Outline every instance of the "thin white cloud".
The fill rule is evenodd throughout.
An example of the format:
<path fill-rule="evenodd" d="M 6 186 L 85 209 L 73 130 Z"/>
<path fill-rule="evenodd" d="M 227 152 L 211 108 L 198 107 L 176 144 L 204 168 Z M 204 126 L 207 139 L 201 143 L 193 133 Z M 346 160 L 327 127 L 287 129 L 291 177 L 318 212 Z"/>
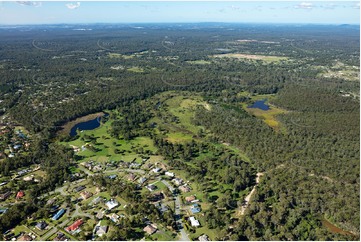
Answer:
<path fill-rule="evenodd" d="M 321 8 L 327 10 L 332 10 L 336 8 L 336 7 L 340 7 L 339 6 L 333 3 L 329 3 L 327 4 L 323 4 L 319 6 Z"/>
<path fill-rule="evenodd" d="M 64 5 L 69 9 L 73 10 L 79 8 L 81 3 L 79 2 L 75 2 L 77 3 L 69 3 Z"/>
<path fill-rule="evenodd" d="M 241 8 L 238 6 L 233 5 L 229 7 L 233 10 L 239 10 Z"/>
<path fill-rule="evenodd" d="M 315 6 L 311 3 L 307 2 L 303 2 L 295 6 L 295 8 L 300 9 L 311 9 Z"/>
<path fill-rule="evenodd" d="M 43 4 L 41 2 L 35 1 L 17 1 L 15 2 L 23 6 L 30 6 L 39 7 Z"/>
<path fill-rule="evenodd" d="M 360 9 L 360 3 L 359 2 L 357 3 L 353 6 L 353 8 L 358 9 Z"/>

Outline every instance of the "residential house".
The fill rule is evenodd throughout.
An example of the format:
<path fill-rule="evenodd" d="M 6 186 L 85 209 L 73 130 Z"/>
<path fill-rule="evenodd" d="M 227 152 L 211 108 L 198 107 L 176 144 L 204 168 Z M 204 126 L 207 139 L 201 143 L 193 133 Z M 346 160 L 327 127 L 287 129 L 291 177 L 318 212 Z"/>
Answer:
<path fill-rule="evenodd" d="M 84 223 L 82 219 L 80 219 L 76 221 L 71 225 L 65 229 L 66 231 L 70 232 L 75 231 Z"/>
<path fill-rule="evenodd" d="M 151 170 L 155 173 L 159 173 L 162 169 L 157 167 L 155 168 L 154 168 Z"/>
<path fill-rule="evenodd" d="M 176 185 L 178 186 L 182 185 L 183 181 L 181 178 L 175 178 L 171 181 Z"/>
<path fill-rule="evenodd" d="M 16 198 L 17 200 L 25 196 L 25 193 L 23 191 L 19 191 L 16 196 Z"/>
<path fill-rule="evenodd" d="M 104 211 L 99 211 L 96 216 L 97 219 L 101 220 L 104 216 Z"/>
<path fill-rule="evenodd" d="M 34 179 L 34 175 L 30 175 L 32 176 L 27 176 L 22 179 L 25 181 L 32 181 Z"/>
<path fill-rule="evenodd" d="M 129 182 L 130 181 L 134 181 L 136 177 L 133 173 L 130 173 L 128 177 Z"/>
<path fill-rule="evenodd" d="M 179 186 L 179 189 L 183 192 L 185 193 L 190 192 L 191 188 L 190 187 L 186 185 L 181 185 L 183 186 Z"/>
<path fill-rule="evenodd" d="M 165 172 L 165 175 L 171 177 L 172 178 L 176 175 L 174 173 L 170 172 L 166 171 L 168 172 Z"/>
<path fill-rule="evenodd" d="M 0 194 L 0 200 L 5 200 L 11 195 L 11 191 L 8 191 L 2 194 Z"/>
<path fill-rule="evenodd" d="M 28 235 L 26 234 L 22 236 L 17 239 L 17 241 L 32 241 L 32 238 Z"/>
<path fill-rule="evenodd" d="M 91 203 L 95 205 L 102 201 L 104 199 L 100 196 L 99 196 L 95 198 L 94 198 Z"/>
<path fill-rule="evenodd" d="M 187 203 L 191 203 L 192 202 L 197 198 L 193 195 L 186 197 L 185 199 Z"/>
<path fill-rule="evenodd" d="M 2 214 L 7 213 L 5 212 L 9 209 L 7 208 L 0 208 L 0 214 Z"/>
<path fill-rule="evenodd" d="M 47 205 L 51 205 L 57 200 L 53 198 L 51 199 L 49 199 L 46 204 Z"/>
<path fill-rule="evenodd" d="M 74 192 L 79 192 L 85 189 L 87 187 L 83 186 L 79 186 L 75 188 L 74 187 Z"/>
<path fill-rule="evenodd" d="M 55 236 L 54 241 L 67 241 L 68 239 L 63 233 L 59 232 L 58 231 L 56 238 Z"/>
<path fill-rule="evenodd" d="M 110 179 L 114 179 L 118 176 L 114 174 L 113 175 L 109 175 L 108 178 Z"/>
<path fill-rule="evenodd" d="M 149 224 L 151 225 L 147 225 L 143 230 L 145 232 L 149 234 L 150 235 L 156 232 L 157 230 L 157 226 L 153 224 Z"/>
<path fill-rule="evenodd" d="M 193 217 L 189 217 L 189 221 L 191 222 L 191 226 L 196 227 L 200 226 L 200 224 L 198 220 L 197 220 Z"/>
<path fill-rule="evenodd" d="M 142 184 L 147 180 L 145 177 L 143 177 L 139 179 L 139 183 Z"/>
<path fill-rule="evenodd" d="M 153 184 L 149 184 L 151 185 L 147 185 L 146 187 L 149 191 L 153 191 L 157 189 L 157 187 Z"/>
<path fill-rule="evenodd" d="M 118 206 L 119 204 L 116 200 L 112 199 L 105 203 L 105 204 L 108 208 L 110 210 Z"/>
<path fill-rule="evenodd" d="M 66 210 L 63 208 L 59 210 L 52 218 L 52 220 L 57 220 L 64 214 Z"/>
<path fill-rule="evenodd" d="M 31 170 L 24 169 L 24 170 L 19 171 L 18 174 L 20 176 L 21 176 L 31 171 Z"/>
<path fill-rule="evenodd" d="M 209 241 L 209 239 L 207 235 L 205 234 L 198 237 L 199 242 L 200 241 Z"/>
<path fill-rule="evenodd" d="M 109 226 L 96 226 L 95 230 L 95 234 L 100 237 L 101 237 L 105 234 L 107 233 L 108 227 Z"/>
<path fill-rule="evenodd" d="M 92 171 L 97 172 L 102 170 L 104 168 L 100 165 L 97 165 L 93 167 L 92 170 Z"/>
<path fill-rule="evenodd" d="M 192 205 L 190 209 L 193 214 L 199 213 L 201 210 L 200 206 L 198 204 L 194 204 L 193 207 Z"/>
<path fill-rule="evenodd" d="M 107 217 L 112 221 L 115 223 L 116 223 L 120 220 L 119 219 L 120 216 L 114 213 L 110 214 L 112 215 L 106 215 L 106 217 Z"/>
<path fill-rule="evenodd" d="M 38 222 L 35 227 L 40 230 L 44 230 L 48 225 L 45 221 L 40 221 L 42 222 Z"/>
<path fill-rule="evenodd" d="M 129 165 L 129 169 L 130 168 L 138 169 L 141 165 L 141 164 L 133 162 Z"/>
<path fill-rule="evenodd" d="M 164 194 L 161 192 L 157 192 L 152 194 L 148 197 L 149 201 L 154 202 L 160 201 L 160 200 L 164 199 Z"/>
<path fill-rule="evenodd" d="M 94 195 L 90 192 L 86 191 L 82 191 L 80 194 L 81 197 L 85 200 Z"/>

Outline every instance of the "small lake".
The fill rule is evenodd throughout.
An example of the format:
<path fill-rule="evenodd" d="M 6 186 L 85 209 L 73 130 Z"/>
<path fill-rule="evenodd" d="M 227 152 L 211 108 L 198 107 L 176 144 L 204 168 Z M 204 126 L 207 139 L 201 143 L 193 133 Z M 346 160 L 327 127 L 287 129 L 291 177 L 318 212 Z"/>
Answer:
<path fill-rule="evenodd" d="M 104 114 L 103 117 L 99 117 L 98 117 L 94 119 L 83 122 L 81 122 L 73 126 L 70 131 L 69 135 L 72 137 L 74 137 L 77 133 L 77 129 L 82 130 L 92 130 L 99 127 L 100 126 L 100 122 L 102 118 L 105 117 L 109 116 L 109 114 Z"/>
<path fill-rule="evenodd" d="M 270 109 L 268 105 L 267 105 L 264 103 L 268 100 L 266 99 L 262 100 L 259 100 L 257 101 L 253 104 L 247 107 L 250 108 L 256 108 L 266 111 Z"/>

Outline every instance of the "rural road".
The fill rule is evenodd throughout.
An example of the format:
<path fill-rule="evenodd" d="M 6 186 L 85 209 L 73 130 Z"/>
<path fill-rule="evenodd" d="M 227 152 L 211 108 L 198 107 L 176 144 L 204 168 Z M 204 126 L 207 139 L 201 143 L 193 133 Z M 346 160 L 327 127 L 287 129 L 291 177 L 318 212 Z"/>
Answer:
<path fill-rule="evenodd" d="M 260 177 L 264 174 L 259 172 L 259 173 L 255 174 L 257 175 L 256 179 L 256 183 L 252 190 L 251 191 L 246 197 L 240 211 L 240 215 L 244 215 L 245 212 L 249 205 L 249 202 L 256 189 L 257 184 L 258 185 L 260 178 Z"/>

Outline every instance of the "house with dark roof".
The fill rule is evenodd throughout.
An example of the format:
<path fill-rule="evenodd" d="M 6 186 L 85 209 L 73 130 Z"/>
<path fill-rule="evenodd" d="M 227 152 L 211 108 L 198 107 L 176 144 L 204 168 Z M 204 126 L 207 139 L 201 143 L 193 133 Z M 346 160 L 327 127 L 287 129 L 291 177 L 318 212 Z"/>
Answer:
<path fill-rule="evenodd" d="M 64 241 L 68 239 L 63 233 L 59 232 L 58 231 L 56 238 L 55 236 L 54 241 Z"/>
<path fill-rule="evenodd" d="M 79 192 L 85 189 L 87 187 L 83 186 L 79 186 L 75 188 L 74 187 L 74 192 Z"/>
<path fill-rule="evenodd" d="M 153 184 L 149 184 L 151 185 L 147 185 L 146 187 L 149 191 L 153 191 L 157 189 L 157 187 Z"/>
<path fill-rule="evenodd" d="M 48 225 L 45 221 L 40 221 L 42 222 L 38 222 L 35 227 L 40 230 L 44 230 Z"/>
<path fill-rule="evenodd" d="M 7 191 L 7 192 L 0 194 L 0 200 L 5 200 L 11 195 L 11 191 Z"/>
<path fill-rule="evenodd" d="M 161 192 L 157 192 L 152 194 L 148 197 L 149 201 L 154 202 L 156 202 L 160 200 L 164 199 L 164 194 Z"/>

